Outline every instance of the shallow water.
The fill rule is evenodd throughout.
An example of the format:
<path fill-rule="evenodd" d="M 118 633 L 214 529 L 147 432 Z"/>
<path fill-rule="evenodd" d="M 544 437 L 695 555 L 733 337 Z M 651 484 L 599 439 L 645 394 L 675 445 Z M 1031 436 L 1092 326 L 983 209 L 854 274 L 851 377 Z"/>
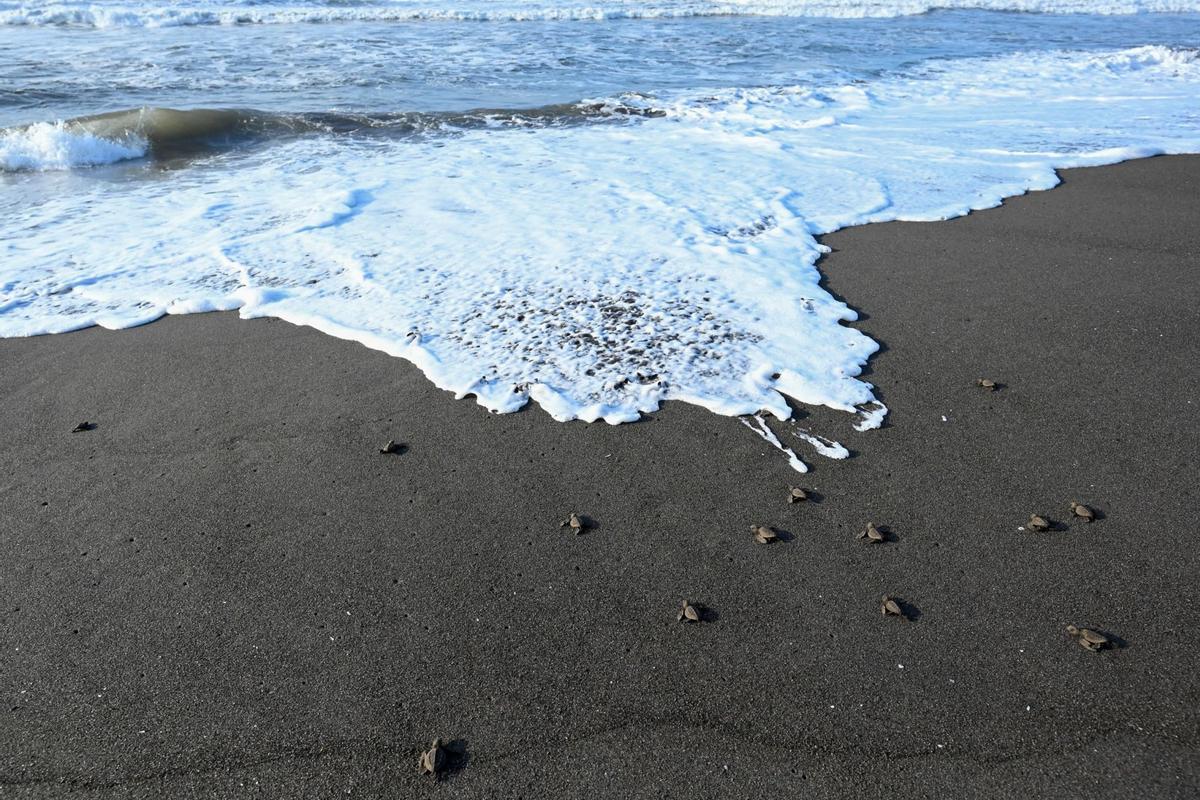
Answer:
<path fill-rule="evenodd" d="M 791 413 L 783 397 L 862 413 L 859 428 L 879 423 L 880 409 L 859 372 L 877 345 L 844 323 L 856 315 L 819 286 L 817 235 L 847 225 L 887 219 L 939 219 L 994 205 L 1006 196 L 1055 184 L 1054 168 L 1200 148 L 1200 14 L 1116 14 L 1127 6 L 1092 4 L 1107 14 L 1055 14 L 960 10 L 860 19 L 813 16 L 823 8 L 847 15 L 862 4 L 743 4 L 776 16 L 664 16 L 724 9 L 709 3 L 613 4 L 608 20 L 513 18 L 586 16 L 582 6 L 477 2 L 460 6 L 404 3 L 191 3 L 174 5 L 59 4 L 39 16 L 20 3 L 0 7 L 0 184 L 0 336 L 30 335 L 100 325 L 123 328 L 171 313 L 240 308 L 244 316 L 278 315 L 415 361 L 440 386 L 504 412 L 534 400 L 558 419 L 629 421 L 666 399 L 682 399 L 726 414 Z M 902 14 L 918 5 L 874 3 L 866 11 Z M 228 110 L 175 114 L 159 108 Z M 428 18 L 472 14 L 487 21 Z"/>

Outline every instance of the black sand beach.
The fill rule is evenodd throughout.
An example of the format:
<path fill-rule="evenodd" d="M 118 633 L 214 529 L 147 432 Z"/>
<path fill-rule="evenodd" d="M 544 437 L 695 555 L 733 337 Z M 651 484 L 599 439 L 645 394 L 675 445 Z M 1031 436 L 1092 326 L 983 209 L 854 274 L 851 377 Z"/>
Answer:
<path fill-rule="evenodd" d="M 1197 672 L 1197 332 L 1200 326 L 1200 157 L 1171 157 L 1065 173 L 1063 186 L 948 223 L 871 225 L 826 237 L 836 251 L 821 263 L 829 288 L 864 313 L 857 326 L 885 345 L 869 375 L 892 412 L 884 429 L 856 435 L 846 414 L 806 408 L 803 424 L 841 439 L 855 455 L 838 463 L 796 446 L 814 471 L 802 478 L 738 421 L 675 403 L 634 426 L 556 424 L 537 408 L 501 417 L 433 388 L 412 365 L 305 328 L 222 313 L 165 319 L 138 329 L 0 341 L 0 691 L 0 797 L 810 797 L 1195 797 L 1200 790 L 1200 679 Z M 436 735 L 464 741 L 465 753 L 439 784 L 416 774 L 418 749 Z M 1066 636 L 1069 622 L 1112 632 L 1125 646 L 1094 655 Z M 674 622 L 683 597 L 711 606 L 716 619 L 691 627 Z M 896 541 L 870 547 L 854 537 L 868 519 L 892 527 Z M 760 547 L 747 534 L 752 521 L 779 526 L 792 541 Z M 887 591 L 911 604 L 912 622 L 882 618 L 878 600 Z M 1072 498 L 1095 505 L 1104 518 L 1090 525 L 1068 522 Z M 1066 525 L 1044 535 L 1017 530 L 1036 511 Z M 558 528 L 573 509 L 599 523 L 580 537 Z M 786 504 L 791 483 L 816 488 L 820 502 Z M 409 448 L 400 456 L 377 453 L 393 437 Z M 1004 384 L 993 394 L 974 385 L 983 376 Z"/>

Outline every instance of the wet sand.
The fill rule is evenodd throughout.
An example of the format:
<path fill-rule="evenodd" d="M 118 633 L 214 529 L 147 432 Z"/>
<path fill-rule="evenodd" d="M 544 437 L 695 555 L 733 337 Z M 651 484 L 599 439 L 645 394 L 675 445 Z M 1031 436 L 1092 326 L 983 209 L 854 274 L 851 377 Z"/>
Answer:
<path fill-rule="evenodd" d="M 864 313 L 858 326 L 885 345 L 869 375 L 892 412 L 884 429 L 856 434 L 847 414 L 806 408 L 798 424 L 841 439 L 855 455 L 833 462 L 792 440 L 813 471 L 803 479 L 738 421 L 675 403 L 634 426 L 557 424 L 537 408 L 499 417 L 433 388 L 412 365 L 305 328 L 222 313 L 165 319 L 138 329 L 0 341 L 0 693 L 0 795 L 7 797 L 808 797 L 1194 797 L 1200 789 L 1200 690 L 1194 634 L 1200 551 L 1195 545 L 1200 239 L 1200 157 L 1172 157 L 1065 173 L 1064 186 L 947 223 L 871 225 L 826 237 L 836 251 L 821 263 L 829 288 Z M 436 734 L 463 741 L 466 753 L 438 786 L 416 774 L 418 748 Z M 1098 655 L 1082 651 L 1063 631 L 1069 622 L 1113 632 L 1125 646 Z M 711 607 L 716 619 L 697 626 L 674 622 L 684 596 Z M 854 536 L 869 519 L 892 527 L 896 541 L 869 547 Z M 780 526 L 792 541 L 756 546 L 747 532 L 752 521 Z M 916 618 L 907 624 L 878 613 L 885 591 L 907 601 Z M 1017 530 L 1034 510 L 1068 525 L 1042 535 Z M 1068 522 L 1070 499 L 1092 503 L 1104 518 L 1090 525 Z M 557 527 L 575 509 L 599 523 L 582 537 Z M 785 503 L 795 481 L 819 491 L 820 502 Z M 390 438 L 408 446 L 401 456 L 376 452 Z M 980 376 L 1003 383 L 994 394 L 973 385 Z"/>

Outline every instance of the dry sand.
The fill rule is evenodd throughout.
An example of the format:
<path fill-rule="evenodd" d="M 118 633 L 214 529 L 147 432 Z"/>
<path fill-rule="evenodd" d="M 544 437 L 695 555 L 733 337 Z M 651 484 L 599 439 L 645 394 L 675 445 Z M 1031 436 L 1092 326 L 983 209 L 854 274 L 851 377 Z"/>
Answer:
<path fill-rule="evenodd" d="M 839 433 L 855 457 L 835 463 L 798 444 L 822 501 L 788 506 L 786 490 L 799 476 L 738 421 L 674 403 L 634 426 L 556 424 L 537 408 L 501 417 L 434 389 L 412 365 L 308 329 L 221 313 L 168 319 L 137 329 L 0 341 L 0 693 L 0 796 L 513 798 L 1194 797 L 1200 788 L 1200 680 L 1197 676 L 1197 336 L 1200 318 L 1200 158 L 1178 156 L 1066 173 L 1063 187 L 948 223 L 871 225 L 826 237 L 836 251 L 821 264 L 832 290 L 865 313 L 859 327 L 885 345 L 869 376 L 893 412 L 885 429 L 855 435 L 845 414 L 807 408 L 801 424 Z M 439 786 L 415 774 L 418 748 L 436 734 L 465 741 L 466 755 Z M 1100 508 L 1103 520 L 1041 535 L 1017 530 L 1034 510 L 1065 522 L 1074 497 Z M 1066 637 L 1068 622 L 1115 632 L 1127 646 L 1091 655 Z M 714 622 L 680 626 L 673 615 L 684 596 L 712 607 Z M 919 613 L 909 624 L 879 615 L 881 594 L 897 593 Z M 869 519 L 892 527 L 897 541 L 870 547 L 853 536 Z M 776 524 L 795 538 L 774 546 L 753 544 L 750 523 Z M 562 532 L 557 523 L 575 509 L 600 523 L 583 537 Z M 391 437 L 409 446 L 402 456 L 376 452 Z M 973 385 L 980 376 L 1005 384 L 994 394 Z M 96 430 L 70 433 L 85 418 Z"/>

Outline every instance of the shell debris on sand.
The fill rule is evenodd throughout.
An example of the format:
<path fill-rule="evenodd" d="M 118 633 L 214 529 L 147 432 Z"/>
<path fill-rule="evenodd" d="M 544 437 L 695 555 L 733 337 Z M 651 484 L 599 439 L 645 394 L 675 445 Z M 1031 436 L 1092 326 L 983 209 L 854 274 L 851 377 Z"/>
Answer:
<path fill-rule="evenodd" d="M 400 454 L 404 452 L 405 448 L 403 444 L 393 440 L 388 440 L 386 444 L 379 449 L 379 453 L 387 455 L 394 454 Z"/>
<path fill-rule="evenodd" d="M 988 391 L 994 392 L 999 388 L 999 384 L 993 380 L 985 378 L 980 378 L 976 381 L 976 385 Z"/>
<path fill-rule="evenodd" d="M 85 420 L 77 424 L 72 430 L 73 433 L 80 432 L 89 431 L 95 428 L 95 424 Z"/>
<path fill-rule="evenodd" d="M 1050 530 L 1051 524 L 1047 519 L 1036 514 L 1032 514 L 1026 525 L 1027 529 L 1037 532 L 1045 532 Z"/>
<path fill-rule="evenodd" d="M 809 499 L 808 491 L 800 487 L 791 487 L 788 499 L 789 504 L 793 504 L 806 501 Z"/>

